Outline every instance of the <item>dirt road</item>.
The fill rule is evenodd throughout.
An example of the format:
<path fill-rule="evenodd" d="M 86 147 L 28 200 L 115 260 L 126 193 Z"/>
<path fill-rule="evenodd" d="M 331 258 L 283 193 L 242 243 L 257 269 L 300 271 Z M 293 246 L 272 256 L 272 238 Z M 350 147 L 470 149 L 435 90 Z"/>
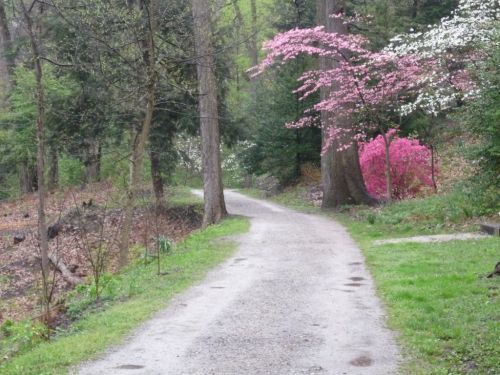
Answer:
<path fill-rule="evenodd" d="M 361 252 L 340 225 L 326 218 L 299 213 L 233 192 L 227 192 L 226 197 L 230 213 L 251 217 L 251 231 L 240 238 L 240 248 L 233 258 L 213 270 L 203 282 L 174 299 L 169 306 L 130 336 L 122 346 L 113 349 L 100 360 L 82 365 L 77 371 L 81 374 L 167 374 L 214 375 L 267 374 L 279 375 L 296 374 L 359 374 L 380 375 L 395 374 L 400 357 L 392 332 L 385 327 L 383 309 L 375 294 L 372 279 L 366 270 Z"/>

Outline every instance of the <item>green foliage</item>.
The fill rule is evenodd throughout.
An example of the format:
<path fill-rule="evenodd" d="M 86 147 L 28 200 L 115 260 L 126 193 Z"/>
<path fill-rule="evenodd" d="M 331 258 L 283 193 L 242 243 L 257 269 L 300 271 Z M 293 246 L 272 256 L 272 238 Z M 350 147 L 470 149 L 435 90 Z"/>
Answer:
<path fill-rule="evenodd" d="M 495 186 L 500 189 L 500 76 L 499 72 L 500 60 L 500 50 L 499 43 L 493 44 L 495 49 L 488 51 L 484 51 L 489 54 L 487 59 L 481 63 L 477 70 L 479 81 L 480 94 L 479 98 L 465 107 L 465 125 L 471 133 L 479 137 L 479 142 L 471 144 L 469 156 L 473 162 L 477 163 L 480 169 L 480 175 L 477 177 L 483 185 Z M 497 34 L 498 41 L 500 41 L 500 28 Z"/>
<path fill-rule="evenodd" d="M 14 77 L 16 83 L 9 96 L 10 107 L 0 112 L 0 168 L 0 192 L 6 188 L 4 180 L 7 175 L 17 175 L 21 165 L 25 165 L 29 168 L 34 165 L 36 156 L 36 137 L 35 132 L 36 112 L 35 89 L 36 85 L 35 76 L 31 69 L 20 66 L 15 69 Z M 44 64 L 44 78 L 43 82 L 46 96 L 46 113 L 47 139 L 48 143 L 56 142 L 56 129 L 62 121 L 61 115 L 75 89 L 74 83 L 65 75 L 59 75 L 49 64 Z"/>
<path fill-rule="evenodd" d="M 500 201 L 498 195 L 492 190 L 487 191 L 489 195 L 479 193 L 478 189 L 466 185 L 458 188 L 450 193 L 406 200 L 375 208 L 363 207 L 349 208 L 350 215 L 365 225 L 366 233 L 376 239 L 385 235 L 398 236 L 406 236 L 425 233 L 439 233 L 457 230 L 464 230 L 465 226 L 473 230 L 477 228 L 474 224 L 479 217 L 495 214 L 500 210 Z"/>
<path fill-rule="evenodd" d="M 80 184 L 84 181 L 84 167 L 82 162 L 77 159 L 64 155 L 59 158 L 59 183 L 61 187 L 67 187 L 74 186 Z"/>
<path fill-rule="evenodd" d="M 9 360 L 17 354 L 37 345 L 45 341 L 48 334 L 46 326 L 29 320 L 18 322 L 13 322 L 7 319 L 0 327 L 0 364 L 4 361 Z"/>
<path fill-rule="evenodd" d="M 458 0 L 444 0 L 440 1 L 430 0 L 417 0 L 411 1 L 389 0 L 374 0 L 369 2 L 357 0 L 348 0 L 348 13 L 358 13 L 368 18 L 369 22 L 360 29 L 353 29 L 352 32 L 361 32 L 367 35 L 372 41 L 376 48 L 383 48 L 391 38 L 398 34 L 404 33 L 408 32 L 411 28 L 419 30 L 436 23 L 442 18 L 448 16 L 453 9 L 458 5 Z"/>
<path fill-rule="evenodd" d="M 172 254 L 173 248 L 173 242 L 168 238 L 162 235 L 161 235 L 157 238 L 157 242 L 158 250 L 159 248 L 161 254 L 168 255 Z"/>
<path fill-rule="evenodd" d="M 297 79 L 307 64 L 306 60 L 299 65 L 287 65 L 273 71 L 267 76 L 261 78 L 259 82 L 257 107 L 253 114 L 253 131 L 250 137 L 251 146 L 243 155 L 243 165 L 248 172 L 259 174 L 269 174 L 276 177 L 283 183 L 289 183 L 299 176 L 301 164 L 308 162 L 319 163 L 321 142 L 320 130 L 316 128 L 296 129 L 285 129 L 285 124 L 301 117 L 303 111 L 315 98 L 311 98 L 305 101 L 299 101 L 292 92 L 297 86 Z"/>

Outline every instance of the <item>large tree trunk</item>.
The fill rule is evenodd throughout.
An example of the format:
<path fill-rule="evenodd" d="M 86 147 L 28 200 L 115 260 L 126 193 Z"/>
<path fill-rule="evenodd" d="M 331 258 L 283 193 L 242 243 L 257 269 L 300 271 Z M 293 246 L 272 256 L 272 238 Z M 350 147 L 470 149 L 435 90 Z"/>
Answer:
<path fill-rule="evenodd" d="M 131 232 L 136 198 L 142 179 L 144 153 L 146 144 L 149 137 L 155 104 L 155 93 L 157 80 L 156 63 L 156 56 L 154 36 L 156 28 L 155 16 L 156 14 L 156 0 L 150 0 L 148 1 L 142 0 L 139 5 L 146 23 L 146 33 L 144 42 L 142 43 L 143 53 L 143 58 L 146 69 L 146 107 L 142 127 L 137 136 L 137 140 L 131 140 L 133 147 L 131 158 L 130 180 L 127 195 L 125 207 L 125 216 L 122 226 L 120 246 L 120 266 L 126 265 L 128 260 L 130 233 Z"/>
<path fill-rule="evenodd" d="M 331 208 L 349 204 L 371 204 L 375 201 L 367 192 L 361 172 L 358 154 L 357 145 L 352 138 L 353 134 L 349 131 L 352 127 L 351 119 L 345 116 L 333 125 L 333 114 L 323 111 L 321 115 L 322 129 L 322 141 L 324 147 L 328 139 L 328 133 L 332 126 L 336 126 L 345 130 L 341 139 L 336 140 L 329 149 L 324 152 L 321 159 L 321 166 L 323 195 L 322 208 Z M 329 16 L 346 8 L 343 0 L 317 0 L 317 24 L 325 27 L 328 32 L 347 33 L 347 29 L 341 20 Z M 320 58 L 320 68 L 324 70 L 335 68 L 337 62 L 332 59 Z M 327 88 L 322 88 L 320 92 L 320 101 L 328 98 L 331 92 L 335 87 Z M 350 148 L 338 152 L 338 145 L 351 144 Z"/>
<path fill-rule="evenodd" d="M 36 81 L 36 93 L 37 115 L 36 125 L 37 145 L 37 167 L 38 189 L 38 230 L 39 244 L 41 255 L 41 266 L 43 289 L 43 297 L 44 315 L 48 318 L 50 311 L 50 301 L 48 281 L 49 272 L 48 242 L 45 209 L 45 195 L 46 191 L 44 173 L 45 151 L 45 97 L 43 83 L 43 74 L 40 51 L 36 34 L 31 16 L 23 1 L 21 1 L 22 8 L 25 22 L 30 41 Z"/>
<path fill-rule="evenodd" d="M 199 88 L 199 108 L 202 143 L 202 156 L 204 187 L 204 209 L 203 227 L 219 222 L 227 213 L 224 200 L 222 178 L 220 150 L 220 141 L 217 100 L 217 89 L 214 69 L 215 65 L 213 53 L 211 15 L 211 5 L 204 0 L 192 0 L 192 7 L 194 23 L 195 46 L 197 57 L 197 69 Z"/>

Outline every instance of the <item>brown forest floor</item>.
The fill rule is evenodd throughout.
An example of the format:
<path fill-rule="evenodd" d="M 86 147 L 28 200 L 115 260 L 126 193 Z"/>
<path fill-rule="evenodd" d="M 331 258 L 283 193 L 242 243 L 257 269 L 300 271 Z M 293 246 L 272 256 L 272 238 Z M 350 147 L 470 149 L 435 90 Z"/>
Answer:
<path fill-rule="evenodd" d="M 123 213 L 118 192 L 112 185 L 104 183 L 90 185 L 83 190 L 74 188 L 50 193 L 47 200 L 47 224 L 51 225 L 57 222 L 61 224 L 59 234 L 49 242 L 50 252 L 55 252 L 75 276 L 84 277 L 91 275 L 88 259 L 82 244 L 97 241 L 102 237 L 111 251 L 111 259 L 108 271 L 113 271 L 117 240 Z M 39 252 L 37 240 L 37 199 L 34 193 L 14 201 L 0 202 L 0 324 L 7 320 L 17 321 L 27 318 L 33 318 L 39 315 L 40 289 L 41 282 Z M 139 202 L 143 201 L 135 211 L 132 232 L 130 242 L 131 246 L 147 244 L 151 249 L 157 235 L 163 235 L 176 242 L 182 239 L 201 225 L 200 215 L 191 207 L 175 207 L 163 209 L 157 217 L 148 205 L 149 192 L 145 191 Z M 64 299 L 65 294 L 72 287 L 55 271 L 55 301 Z M 14 238 L 17 234 L 25 239 L 16 245 Z M 83 207 L 83 202 L 87 203 L 92 200 L 91 207 Z"/>

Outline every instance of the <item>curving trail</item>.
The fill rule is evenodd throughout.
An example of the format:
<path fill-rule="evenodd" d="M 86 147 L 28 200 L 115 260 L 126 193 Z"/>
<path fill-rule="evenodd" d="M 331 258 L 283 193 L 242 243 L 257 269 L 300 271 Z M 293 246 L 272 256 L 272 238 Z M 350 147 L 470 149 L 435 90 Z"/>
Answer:
<path fill-rule="evenodd" d="M 297 374 L 350 374 L 388 375 L 396 373 L 400 356 L 393 333 L 385 327 L 383 309 L 375 293 L 372 279 L 365 268 L 363 256 L 343 227 L 331 220 L 318 216 L 300 213 L 236 193 L 228 191 L 226 197 L 228 208 L 232 214 L 250 216 L 252 225 L 250 232 L 240 238 L 240 249 L 233 257 L 209 273 L 205 280 L 174 299 L 167 308 L 132 334 L 122 346 L 115 348 L 99 360 L 83 364 L 76 372 L 80 374 L 166 374 L 213 375 L 268 374 L 278 375 Z"/>

